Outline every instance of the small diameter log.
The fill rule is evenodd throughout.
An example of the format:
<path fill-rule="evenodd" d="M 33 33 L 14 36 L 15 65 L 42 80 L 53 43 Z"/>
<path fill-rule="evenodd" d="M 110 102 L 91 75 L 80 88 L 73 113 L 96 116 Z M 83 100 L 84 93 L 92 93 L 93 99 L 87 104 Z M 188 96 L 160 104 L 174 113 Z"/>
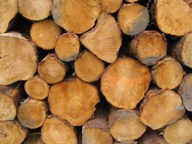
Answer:
<path fill-rule="evenodd" d="M 113 139 L 109 132 L 108 121 L 107 115 L 103 112 L 99 111 L 94 115 L 94 118 L 85 123 L 82 128 L 82 144 L 113 144 Z"/>
<path fill-rule="evenodd" d="M 121 108 L 130 109 L 134 109 L 139 102 L 143 99 L 144 95 L 148 88 L 151 80 L 149 69 L 145 66 L 141 64 L 137 61 L 133 59 L 128 57 L 123 57 L 125 58 L 120 58 L 114 63 L 110 66 L 107 69 L 104 73 L 101 79 L 101 90 L 103 94 L 106 98 L 109 103 L 116 107 Z"/>
<path fill-rule="evenodd" d="M 95 106 L 99 101 L 99 97 L 97 89 L 93 86 L 78 79 L 70 79 L 72 80 L 67 80 L 57 84 L 52 85 L 49 92 L 48 101 L 51 113 L 54 115 L 58 116 L 63 119 L 67 120 L 69 122 L 74 126 L 80 126 L 84 123 L 89 119 L 90 119 L 95 110 Z"/>
<path fill-rule="evenodd" d="M 66 74 L 67 70 L 67 68 L 63 62 L 57 58 L 55 54 L 48 54 L 39 64 L 38 69 L 38 73 L 43 80 L 44 80 L 49 84 L 53 84 L 59 82 L 63 80 Z"/>
<path fill-rule="evenodd" d="M 114 0 L 116 1 L 112 0 L 101 0 L 101 9 L 103 12 L 110 13 L 114 13 L 118 11 L 122 4 L 123 0 Z"/>
<path fill-rule="evenodd" d="M 173 47 L 172 51 L 172 55 L 176 58 L 184 65 L 190 68 L 192 68 L 192 56 L 191 58 L 192 52 L 192 32 L 190 33 L 189 33 L 182 37 L 180 41 Z"/>
<path fill-rule="evenodd" d="M 47 116 L 48 108 L 46 102 L 42 101 L 35 100 L 35 99 L 28 98 L 23 102 L 21 103 L 18 109 L 17 117 L 20 122 L 24 127 L 28 128 L 33 129 L 41 127 L 44 121 Z"/>
<path fill-rule="evenodd" d="M 75 59 L 76 59 L 79 54 L 80 48 L 80 44 L 79 37 L 73 33 L 66 33 L 62 35 L 57 39 L 57 40 L 55 48 L 55 52 L 59 59 L 63 60 L 64 61 L 71 61 Z"/>
<path fill-rule="evenodd" d="M 8 30 L 9 26 L 9 25 L 11 21 L 16 15 L 18 11 L 17 2 L 17 0 L 0 0 L 0 33 L 4 33 Z"/>
<path fill-rule="evenodd" d="M 51 116 L 47 117 L 41 129 L 42 140 L 47 144 L 77 144 L 77 140 L 76 133 L 74 127 L 71 126 L 68 122 L 60 120 L 59 118 Z"/>
<path fill-rule="evenodd" d="M 123 4 L 123 5 L 120 9 L 118 13 L 117 20 L 120 28 L 124 34 L 129 35 L 135 35 L 139 33 L 144 31 L 146 28 L 149 22 L 149 13 L 146 7 L 143 6 L 139 4 L 133 3 L 129 4 Z"/>
<path fill-rule="evenodd" d="M 166 56 L 167 52 L 167 42 L 164 36 L 160 33 L 156 31 L 146 31 L 136 36 L 131 42 L 130 46 L 130 50 L 129 50 L 131 54 L 135 57 L 142 63 L 148 66 L 154 65 L 155 63 L 161 59 Z"/>
<path fill-rule="evenodd" d="M 179 87 L 178 92 L 181 96 L 183 101 L 184 107 L 185 105 L 186 110 L 192 112 L 192 88 L 191 90 L 192 86 L 192 73 L 188 74 L 184 77 L 184 78 L 180 86 Z"/>
<path fill-rule="evenodd" d="M 184 72 L 182 67 L 180 63 L 174 59 L 170 57 L 167 57 L 161 60 L 152 67 L 151 76 L 152 74 L 153 82 L 157 84 L 156 85 L 162 89 L 175 89 L 181 82 L 183 78 Z"/>
<path fill-rule="evenodd" d="M 36 22 L 32 24 L 30 32 L 30 36 L 33 42 L 39 47 L 45 50 L 50 50 L 54 48 L 56 44 L 57 39 L 60 35 L 61 34 L 61 30 L 60 30 L 59 26 L 56 25 L 53 20 L 44 20 L 42 21 Z"/>
<path fill-rule="evenodd" d="M 22 128 L 19 124 L 18 122 L 14 121 L 0 121 L 0 143 L 3 144 L 21 144 L 24 140 L 27 134 L 27 133 L 26 129 Z"/>
<path fill-rule="evenodd" d="M 46 144 L 42 141 L 41 137 L 41 134 L 39 133 L 32 133 L 28 135 L 23 144 Z"/>
<path fill-rule="evenodd" d="M 21 97 L 21 93 L 19 88 L 20 84 L 21 83 L 17 84 L 19 83 L 15 84 L 14 84 L 7 86 L 0 86 L 0 121 L 14 120 L 16 116 L 17 112 L 17 107 Z"/>
<path fill-rule="evenodd" d="M 57 24 L 66 30 L 66 31 L 75 33 L 76 34 L 81 34 L 87 31 L 93 27 L 101 11 L 100 0 L 85 0 L 81 1 L 77 0 L 70 1 L 72 0 L 53 0 L 52 14 L 53 18 L 56 23 Z"/>
<path fill-rule="evenodd" d="M 33 78 L 28 79 L 25 83 L 24 87 L 26 92 L 28 95 L 29 96 L 34 99 L 41 100 L 45 99 L 48 95 L 49 91 L 49 85 L 46 83 L 48 82 L 46 82 L 38 76 L 34 76 Z"/>
<path fill-rule="evenodd" d="M 118 52 L 122 43 L 121 33 L 119 28 L 113 16 L 110 15 L 105 13 L 101 13 L 97 21 L 95 28 L 88 32 L 82 35 L 80 39 L 81 43 L 94 54 L 99 58 L 105 61 L 105 62 L 112 63 L 117 59 Z"/>
<path fill-rule="evenodd" d="M 140 109 L 140 117 L 142 122 L 146 125 L 155 130 L 159 129 L 169 124 L 173 123 L 179 119 L 184 115 L 185 111 L 184 106 L 183 106 L 181 97 L 175 92 L 171 90 L 164 90 L 164 91 L 157 89 L 151 89 L 153 90 L 149 90 L 143 103 Z"/>
<path fill-rule="evenodd" d="M 182 119 L 173 124 L 166 127 L 164 131 L 164 135 L 163 135 L 166 140 L 169 144 L 186 144 L 192 140 L 192 121 L 190 119 L 184 118 L 186 119 Z"/>
<path fill-rule="evenodd" d="M 89 82 L 93 82 L 99 79 L 105 68 L 104 62 L 99 59 L 94 55 L 91 52 L 84 50 L 81 54 L 75 61 L 74 66 L 75 72 L 78 77 L 84 81 Z"/>
<path fill-rule="evenodd" d="M 133 110 L 116 109 L 112 109 L 109 115 L 109 124 L 110 130 L 109 130 L 114 139 L 120 142 L 131 141 L 135 140 L 142 136 L 146 130 L 146 126 L 140 121 L 140 118 L 137 111 Z"/>
<path fill-rule="evenodd" d="M 33 1 L 29 0 L 18 0 L 18 3 L 19 13 L 26 18 L 30 20 L 36 20 L 34 21 L 41 20 L 47 18 L 50 14 L 51 9 L 52 5 L 52 0 L 31 0 Z"/>

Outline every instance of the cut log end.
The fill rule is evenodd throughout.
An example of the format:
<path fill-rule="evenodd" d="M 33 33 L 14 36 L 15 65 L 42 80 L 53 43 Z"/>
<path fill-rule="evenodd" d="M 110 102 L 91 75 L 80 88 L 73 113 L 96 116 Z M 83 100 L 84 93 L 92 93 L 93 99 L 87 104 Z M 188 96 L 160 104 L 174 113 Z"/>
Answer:
<path fill-rule="evenodd" d="M 114 0 L 116 1 L 112 0 L 101 0 L 101 9 L 103 12 L 110 13 L 114 13 L 118 11 L 123 1 L 124 0 Z"/>

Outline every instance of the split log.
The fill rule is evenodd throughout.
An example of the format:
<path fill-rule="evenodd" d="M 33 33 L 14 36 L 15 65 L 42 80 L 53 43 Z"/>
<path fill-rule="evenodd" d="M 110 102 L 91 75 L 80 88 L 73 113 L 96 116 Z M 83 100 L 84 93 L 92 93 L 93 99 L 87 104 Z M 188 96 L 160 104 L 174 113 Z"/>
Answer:
<path fill-rule="evenodd" d="M 41 129 L 42 140 L 47 144 L 55 144 L 53 143 L 62 144 L 77 144 L 77 139 L 75 129 L 70 124 L 65 121 L 63 121 L 56 117 L 50 116 L 48 117 L 47 117 Z"/>
<path fill-rule="evenodd" d="M 42 79 L 46 81 L 48 84 L 52 84 L 57 83 L 63 80 L 66 74 L 67 70 L 67 68 L 63 62 L 57 58 L 55 54 L 48 54 L 39 64 L 38 69 L 38 73 Z"/>
<path fill-rule="evenodd" d="M 21 97 L 21 93 L 19 88 L 20 84 L 21 83 L 16 83 L 18 84 L 14 84 L 7 86 L 0 86 L 0 121 L 14 120 L 16 116 L 17 112 L 17 107 Z"/>
<path fill-rule="evenodd" d="M 27 133 L 26 129 L 25 129 L 19 125 L 19 123 L 15 121 L 0 121 L 0 143 L 3 144 L 21 144 L 24 140 L 27 134 Z"/>
<path fill-rule="evenodd" d="M 46 18 L 50 15 L 51 8 L 52 6 L 52 0 L 31 0 L 33 1 L 27 0 L 18 0 L 18 5 L 19 13 L 21 13 L 21 15 L 30 20 L 35 20 L 33 21 L 42 20 Z"/>
<path fill-rule="evenodd" d="M 122 4 L 123 0 L 114 0 L 116 1 L 112 0 L 101 0 L 101 9 L 103 12 L 110 13 L 114 13 L 118 11 Z"/>
<path fill-rule="evenodd" d="M 110 130 L 109 130 L 111 134 L 114 138 L 116 140 L 120 142 L 128 141 L 132 141 L 137 139 L 143 135 L 146 130 L 146 126 L 140 121 L 140 118 L 137 111 L 135 110 L 131 110 L 117 109 L 113 108 L 110 113 L 109 116 L 109 124 Z"/>
<path fill-rule="evenodd" d="M 120 9 L 118 13 L 117 20 L 120 28 L 124 34 L 129 35 L 134 35 L 144 31 L 146 28 L 149 22 L 149 13 L 146 7 L 143 6 L 139 4 L 133 3 L 129 4 L 123 4 L 123 5 Z"/>
<path fill-rule="evenodd" d="M 39 133 L 32 133 L 28 135 L 23 144 L 46 144 L 42 141 L 41 137 L 41 134 Z"/>
<path fill-rule="evenodd" d="M 101 90 L 103 94 L 106 98 L 109 103 L 116 107 L 121 108 L 130 109 L 134 109 L 139 102 L 143 99 L 144 95 L 148 88 L 151 80 L 149 69 L 145 66 L 141 64 L 133 59 L 128 57 L 123 57 L 125 58 L 119 58 L 115 63 L 111 64 L 108 68 L 104 73 L 101 79 Z"/>
<path fill-rule="evenodd" d="M 146 125 L 155 130 L 159 129 L 169 124 L 172 124 L 183 116 L 185 112 L 184 106 L 183 106 L 181 97 L 175 92 L 171 90 L 164 90 L 164 91 L 157 89 L 153 89 L 149 90 L 143 103 L 140 109 L 141 116 L 140 117 L 142 122 Z"/>
<path fill-rule="evenodd" d="M 75 61 L 74 66 L 75 72 L 78 77 L 84 81 L 89 82 L 93 82 L 99 79 L 105 68 L 104 62 L 99 59 L 94 55 L 91 52 L 84 50 L 81 54 Z"/>
<path fill-rule="evenodd" d="M 81 43 L 94 54 L 99 58 L 105 61 L 105 62 L 112 63 L 117 59 L 118 52 L 122 43 L 121 33 L 119 28 L 113 16 L 110 15 L 105 13 L 101 13 L 97 21 L 95 28 L 88 32 L 82 35 L 80 38 Z"/>
<path fill-rule="evenodd" d="M 8 30 L 10 23 L 16 15 L 18 11 L 17 2 L 17 0 L 1 0 L 0 3 L 0 21 L 1 19 L 0 24 L 0 33 L 4 33 Z"/>
<path fill-rule="evenodd" d="M 36 22 L 32 24 L 30 32 L 30 36 L 33 42 L 39 47 L 45 50 L 50 50 L 54 48 L 56 44 L 57 39 L 60 35 L 61 34 L 61 30 L 60 30 L 59 26 L 56 25 L 53 20 L 44 20 L 42 21 Z"/>
<path fill-rule="evenodd" d="M 163 135 L 167 142 L 171 144 L 186 144 L 192 140 L 192 121 L 186 118 L 184 119 L 182 119 L 173 124 L 166 127 L 164 131 L 164 135 Z"/>
<path fill-rule="evenodd" d="M 75 59 L 76 59 L 79 54 L 80 48 L 80 44 L 79 37 L 73 33 L 66 33 L 62 35 L 57 39 L 57 40 L 55 48 L 55 52 L 59 59 L 63 60 L 64 61 L 71 61 Z"/>
<path fill-rule="evenodd" d="M 172 1 L 168 0 L 157 0 L 156 5 L 156 21 L 158 26 L 164 33 L 177 36 L 181 36 L 184 35 L 189 32 L 192 31 L 192 25 L 191 20 L 192 22 L 192 16 L 191 9 L 188 4 L 183 0 L 176 0 Z"/>
<path fill-rule="evenodd" d="M 180 63 L 174 59 L 170 57 L 167 57 L 161 60 L 152 67 L 151 76 L 152 74 L 153 82 L 157 84 L 156 85 L 162 89 L 175 89 L 181 82 L 183 78 L 184 72 L 182 67 Z"/>
<path fill-rule="evenodd" d="M 29 96 L 34 99 L 41 100 L 45 99 L 48 95 L 49 91 L 49 85 L 42 79 L 38 76 L 34 76 L 33 78 L 28 79 L 25 83 L 24 87 L 26 92 L 28 95 Z"/>
<path fill-rule="evenodd" d="M 72 124 L 74 126 L 79 126 L 86 122 L 89 118 L 90 119 L 95 110 L 95 105 L 99 102 L 99 98 L 97 88 L 92 85 L 75 78 L 76 79 L 73 79 L 67 80 L 57 84 L 52 85 L 49 92 L 48 101 L 51 113 L 61 118 L 66 120 Z"/>
<path fill-rule="evenodd" d="M 167 50 L 167 42 L 164 36 L 165 35 L 163 35 L 156 31 L 146 31 L 136 36 L 131 42 L 130 46 L 130 50 L 129 50 L 131 54 L 135 57 L 142 63 L 148 66 L 154 65 L 157 62 L 161 59 L 166 56 Z"/>
<path fill-rule="evenodd" d="M 101 11 L 100 0 L 85 0 L 81 1 L 77 0 L 70 1 L 72 0 L 53 0 L 52 15 L 55 22 L 60 26 L 66 30 L 66 31 L 75 33 L 76 34 L 81 34 L 87 31 L 93 27 Z"/>
<path fill-rule="evenodd" d="M 9 85 L 17 81 L 22 80 L 26 80 L 32 77 L 36 71 L 37 65 L 37 60 L 36 49 L 34 45 L 29 41 L 23 37 L 18 33 L 6 33 L 4 34 L 0 34 L 0 85 Z"/>
<path fill-rule="evenodd" d="M 42 101 L 35 100 L 35 99 L 28 98 L 23 102 L 21 103 L 18 109 L 17 117 L 20 122 L 24 127 L 28 128 L 33 129 L 41 127 L 44 121 L 47 116 L 48 108 L 46 102 Z"/>

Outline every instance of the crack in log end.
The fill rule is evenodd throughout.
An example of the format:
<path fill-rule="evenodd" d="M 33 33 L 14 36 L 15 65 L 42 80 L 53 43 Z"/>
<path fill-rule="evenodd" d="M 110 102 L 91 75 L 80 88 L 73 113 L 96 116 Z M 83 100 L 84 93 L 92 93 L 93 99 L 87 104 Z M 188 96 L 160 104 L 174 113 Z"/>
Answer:
<path fill-rule="evenodd" d="M 5 138 L 9 135 L 5 133 L 6 132 L 0 131 L 0 139 Z"/>

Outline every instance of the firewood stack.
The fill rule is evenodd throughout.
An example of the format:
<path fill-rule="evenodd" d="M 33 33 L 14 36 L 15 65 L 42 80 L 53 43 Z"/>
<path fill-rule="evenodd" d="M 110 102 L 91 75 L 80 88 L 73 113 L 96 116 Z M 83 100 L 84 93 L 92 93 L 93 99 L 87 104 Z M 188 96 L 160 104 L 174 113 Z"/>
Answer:
<path fill-rule="evenodd" d="M 192 144 L 192 17 L 192 0 L 66 0 L 0 0 L 0 144 L 108 144 Z"/>

